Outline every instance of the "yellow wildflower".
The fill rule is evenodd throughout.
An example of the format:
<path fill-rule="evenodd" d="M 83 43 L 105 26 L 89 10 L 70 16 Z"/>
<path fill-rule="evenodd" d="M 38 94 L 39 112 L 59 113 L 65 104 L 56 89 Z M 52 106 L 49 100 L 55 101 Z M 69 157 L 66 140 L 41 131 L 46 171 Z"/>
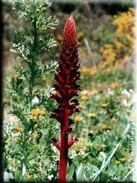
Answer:
<path fill-rule="evenodd" d="M 17 79 L 18 77 L 18 75 L 14 75 L 14 79 Z"/>
<path fill-rule="evenodd" d="M 134 118 L 135 120 L 135 115 L 133 114 L 132 113 L 131 118 Z"/>
<path fill-rule="evenodd" d="M 79 108 L 83 109 L 86 108 L 85 105 L 81 104 L 80 103 Z"/>
<path fill-rule="evenodd" d="M 113 83 L 111 84 L 112 88 L 115 88 L 116 87 L 115 83 Z"/>
<path fill-rule="evenodd" d="M 81 46 L 81 42 L 79 40 L 77 43 L 78 46 Z"/>
<path fill-rule="evenodd" d="M 88 100 L 88 97 L 86 96 L 82 96 L 81 99 L 86 100 Z"/>
<path fill-rule="evenodd" d="M 87 94 L 89 97 L 91 95 L 91 91 L 88 91 Z"/>
<path fill-rule="evenodd" d="M 102 85 L 102 83 L 98 83 L 98 85 L 96 86 L 101 87 Z"/>
<path fill-rule="evenodd" d="M 96 93 L 97 95 L 98 91 L 96 89 L 93 91 L 95 95 Z"/>
<path fill-rule="evenodd" d="M 39 110 L 35 109 L 33 109 L 32 112 L 33 115 L 38 115 Z"/>
<path fill-rule="evenodd" d="M 82 90 L 81 93 L 81 95 L 86 95 L 88 91 L 86 90 Z"/>
<path fill-rule="evenodd" d="M 37 123 L 33 126 L 36 127 L 37 127 L 41 124 L 39 123 Z"/>
<path fill-rule="evenodd" d="M 99 51 L 102 53 L 104 49 L 103 48 L 102 46 Z"/>
<path fill-rule="evenodd" d="M 46 81 L 46 77 L 44 75 L 42 78 L 43 81 Z"/>
<path fill-rule="evenodd" d="M 42 110 L 39 110 L 39 114 L 44 115 L 46 113 Z"/>
<path fill-rule="evenodd" d="M 46 113 L 42 110 L 33 109 L 32 112 L 33 115 L 37 115 L 41 114 L 42 115 Z"/>
<path fill-rule="evenodd" d="M 37 134 L 32 134 L 34 135 L 32 136 L 36 138 L 40 136 Z"/>
<path fill-rule="evenodd" d="M 82 122 L 83 118 L 79 116 L 77 116 L 74 118 L 75 120 L 76 121 Z"/>
<path fill-rule="evenodd" d="M 97 71 L 96 70 L 92 70 L 90 74 L 93 75 L 97 73 Z"/>
<path fill-rule="evenodd" d="M 90 117 L 96 117 L 96 114 L 92 113 L 91 113 L 86 114 Z"/>
<path fill-rule="evenodd" d="M 19 137 L 15 137 L 16 140 L 20 140 L 20 138 Z"/>
<path fill-rule="evenodd" d="M 99 33 L 99 36 L 102 37 L 102 33 Z"/>
<path fill-rule="evenodd" d="M 84 36 L 83 32 L 79 32 L 77 36 L 78 40 L 79 39 Z"/>
<path fill-rule="evenodd" d="M 107 104 L 106 103 L 102 103 L 101 106 L 103 107 L 107 107 Z"/>
<path fill-rule="evenodd" d="M 27 176 L 28 178 L 29 179 L 33 176 L 28 174 Z"/>
<path fill-rule="evenodd" d="M 5 117 L 8 115 L 5 113 L 2 115 Z"/>
<path fill-rule="evenodd" d="M 89 68 L 85 67 L 84 66 L 81 70 L 81 72 L 89 72 L 91 70 Z"/>
<path fill-rule="evenodd" d="M 127 34 L 127 39 L 132 43 L 136 42 L 134 41 L 136 40 L 132 37 L 131 36 L 130 34 Z"/>
<path fill-rule="evenodd" d="M 14 116 L 14 121 L 17 121 L 18 119 L 18 117 L 16 116 Z"/>
<path fill-rule="evenodd" d="M 37 117 L 33 115 L 31 115 L 31 118 L 35 120 L 36 120 Z"/>
<path fill-rule="evenodd" d="M 134 12 L 136 10 L 133 8 L 129 8 L 129 11 Z"/>
<path fill-rule="evenodd" d="M 111 130 L 113 128 L 111 126 L 107 126 L 109 127 L 107 128 Z"/>
<path fill-rule="evenodd" d="M 113 121 L 117 120 L 113 117 L 112 120 Z"/>
<path fill-rule="evenodd" d="M 112 16 L 115 18 L 117 18 L 117 15 Z"/>
<path fill-rule="evenodd" d="M 56 39 L 61 41 L 62 39 L 62 35 L 58 34 L 56 38 L 58 38 Z"/>
<path fill-rule="evenodd" d="M 44 28 L 43 26 L 40 30 L 43 32 L 46 30 L 45 26 Z"/>
<path fill-rule="evenodd" d="M 116 41 L 117 49 L 123 48 L 124 47 L 123 43 L 119 42 L 118 40 L 117 43 Z"/>
<path fill-rule="evenodd" d="M 102 124 L 102 128 L 105 129 L 107 128 L 107 125 L 104 124 L 103 126 Z"/>
<path fill-rule="evenodd" d="M 116 164 L 120 164 L 120 161 L 116 160 L 115 162 Z"/>
<path fill-rule="evenodd" d="M 16 127 L 12 129 L 18 131 L 23 131 L 23 128 L 21 127 Z"/>
<path fill-rule="evenodd" d="M 21 145 L 23 145 L 22 141 L 20 144 Z"/>
<path fill-rule="evenodd" d="M 120 159 L 124 162 L 127 160 L 124 158 Z"/>

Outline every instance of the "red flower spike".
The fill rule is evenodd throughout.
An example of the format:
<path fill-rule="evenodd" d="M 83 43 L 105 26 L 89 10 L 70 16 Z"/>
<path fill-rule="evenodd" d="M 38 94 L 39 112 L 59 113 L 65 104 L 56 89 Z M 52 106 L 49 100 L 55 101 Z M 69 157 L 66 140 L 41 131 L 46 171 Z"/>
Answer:
<path fill-rule="evenodd" d="M 50 117 L 55 118 L 61 123 L 61 141 L 60 145 L 59 142 L 54 139 L 52 142 L 60 151 L 59 172 L 58 170 L 59 176 L 59 182 L 66 182 L 66 172 L 67 164 L 68 152 L 68 148 L 70 147 L 76 142 L 77 138 L 76 137 L 70 138 L 72 139 L 68 141 L 68 135 L 73 132 L 72 128 L 69 126 L 75 122 L 68 117 L 74 113 L 79 111 L 78 105 L 78 101 L 75 99 L 71 100 L 74 96 L 78 96 L 78 92 L 81 88 L 81 86 L 75 83 L 77 82 L 77 81 L 80 77 L 80 72 L 78 71 L 80 64 L 79 66 L 78 62 L 77 41 L 76 36 L 75 22 L 72 16 L 69 16 L 67 20 L 65 25 L 63 39 L 60 58 L 59 63 L 59 65 L 57 69 L 57 73 L 55 76 L 54 89 L 60 94 L 52 94 L 51 98 L 55 99 L 59 104 L 58 108 L 53 111 Z"/>

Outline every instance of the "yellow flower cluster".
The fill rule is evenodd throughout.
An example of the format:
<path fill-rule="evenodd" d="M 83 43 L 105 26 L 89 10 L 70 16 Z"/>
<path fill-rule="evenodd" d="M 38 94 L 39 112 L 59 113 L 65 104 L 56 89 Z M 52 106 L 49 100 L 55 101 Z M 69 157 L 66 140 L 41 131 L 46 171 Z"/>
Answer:
<path fill-rule="evenodd" d="M 112 24 L 117 26 L 117 29 L 115 33 L 116 37 L 112 44 L 107 44 L 104 46 L 100 48 L 100 52 L 102 55 L 102 59 L 98 64 L 98 68 L 102 69 L 102 75 L 107 74 L 105 73 L 110 72 L 110 68 L 114 70 L 118 70 L 122 68 L 124 63 L 131 59 L 128 59 L 127 61 L 126 57 L 131 55 L 135 48 L 135 36 L 134 38 L 135 31 L 135 27 L 134 23 L 135 17 L 135 9 L 133 8 L 129 8 L 127 12 L 124 12 L 119 15 L 114 15 L 114 19 L 112 23 Z M 123 53 L 123 51 L 125 51 L 124 54 Z M 123 56 L 121 57 L 122 54 Z"/>
<path fill-rule="evenodd" d="M 107 107 L 107 104 L 106 103 L 102 103 L 101 106 L 103 107 Z"/>
<path fill-rule="evenodd" d="M 115 162 L 116 164 L 120 164 L 120 161 L 116 160 Z"/>
<path fill-rule="evenodd" d="M 118 166 L 120 163 L 120 161 L 118 160 L 116 160 L 115 162 Z M 125 158 L 121 158 L 122 163 L 123 162 L 127 161 L 126 160 Z"/>
<path fill-rule="evenodd" d="M 111 130 L 112 128 L 109 124 L 109 126 L 105 124 L 103 124 L 102 127 L 102 129 L 107 129 Z"/>
<path fill-rule="evenodd" d="M 82 96 L 81 99 L 84 100 L 88 100 L 88 97 L 86 96 Z"/>
<path fill-rule="evenodd" d="M 121 13 L 120 16 L 116 16 L 115 14 L 114 18 L 113 25 L 117 25 L 118 27 L 117 32 L 116 30 L 116 34 L 119 38 L 120 37 L 124 35 L 127 35 L 127 33 L 134 33 L 135 29 L 133 28 L 131 27 L 133 27 L 133 23 L 135 19 L 134 15 L 135 13 L 135 9 L 133 8 L 128 8 L 130 9 L 126 12 Z"/>
<path fill-rule="evenodd" d="M 98 90 L 94 89 L 93 92 L 95 94 L 99 93 L 98 92 Z"/>
<path fill-rule="evenodd" d="M 82 122 L 83 118 L 79 116 L 76 116 L 74 119 L 75 121 Z"/>
<path fill-rule="evenodd" d="M 112 88 L 114 88 L 120 85 L 118 84 L 120 83 L 113 83 L 111 84 Z"/>
<path fill-rule="evenodd" d="M 20 139 L 19 137 L 15 137 L 15 138 L 18 142 Z"/>
<path fill-rule="evenodd" d="M 88 68 L 84 66 L 82 69 L 79 70 L 84 73 L 89 72 L 90 72 L 91 75 L 95 75 L 97 72 L 96 68 L 93 66 L 89 68 Z M 88 78 L 87 77 L 87 79 L 88 79 Z"/>
<path fill-rule="evenodd" d="M 117 49 L 120 49 L 125 47 L 125 46 L 121 41 L 120 43 L 117 39 L 116 43 Z"/>
<path fill-rule="evenodd" d="M 91 72 L 90 73 L 91 75 L 95 75 L 97 72 L 96 68 L 93 66 L 91 68 Z"/>
<path fill-rule="evenodd" d="M 33 176 L 29 174 L 27 175 L 28 179 L 29 179 Z"/>
<path fill-rule="evenodd" d="M 124 12 L 119 15 L 121 16 L 116 16 L 115 14 L 114 18 L 113 25 L 116 25 L 118 27 L 116 33 L 116 35 L 121 42 L 117 41 L 116 43 L 117 47 L 117 49 L 123 48 L 125 47 L 123 43 L 122 42 L 123 37 L 127 38 L 129 47 L 129 53 L 130 53 L 134 50 L 135 46 L 135 40 L 134 36 L 135 32 L 135 27 L 134 23 L 135 19 L 135 9 L 133 8 L 129 8 L 127 12 Z"/>
<path fill-rule="evenodd" d="M 79 39 L 83 37 L 84 37 L 84 33 L 83 32 L 79 32 L 77 35 L 77 39 Z"/>
<path fill-rule="evenodd" d="M 43 110 L 33 109 L 32 112 L 33 115 L 44 115 L 45 113 Z"/>
<path fill-rule="evenodd" d="M 37 134 L 33 134 L 33 137 L 38 138 L 40 136 Z"/>
<path fill-rule="evenodd" d="M 73 147 L 74 153 L 72 154 L 79 155 L 77 154 L 81 155 L 85 155 L 84 148 L 87 147 L 91 147 L 92 145 L 92 143 L 88 142 L 88 140 L 87 139 L 79 138 L 77 142 L 75 143 L 74 143 Z"/>
<path fill-rule="evenodd" d="M 59 34 L 56 36 L 57 40 L 62 41 L 62 37 L 63 38 L 61 34 Z"/>
<path fill-rule="evenodd" d="M 102 54 L 102 56 L 105 62 L 108 62 L 109 64 L 113 62 L 111 61 L 114 61 L 116 56 L 114 48 L 112 44 L 108 44 L 103 47 L 105 48 L 101 48 L 100 51 Z M 100 64 L 99 67 L 101 66 Z"/>
<path fill-rule="evenodd" d="M 81 91 L 81 95 L 83 95 L 84 97 L 82 97 L 83 100 L 87 100 L 88 98 L 87 96 L 91 95 L 91 90 L 83 90 Z M 88 95 L 86 96 L 86 95 Z M 86 96 L 86 97 L 85 97 Z"/>
<path fill-rule="evenodd" d="M 79 108 L 84 109 L 86 108 L 85 105 L 81 104 L 80 103 Z"/>
<path fill-rule="evenodd" d="M 131 114 L 131 118 L 135 119 L 135 115 L 133 114 Z"/>
<path fill-rule="evenodd" d="M 84 67 L 83 68 L 79 70 L 84 73 L 86 72 L 90 72 L 90 68 Z"/>
<path fill-rule="evenodd" d="M 21 127 L 16 127 L 11 130 L 19 131 L 23 131 L 23 128 Z"/>
<path fill-rule="evenodd" d="M 90 117 L 94 117 L 92 118 L 96 117 L 96 114 L 94 113 L 89 113 L 87 115 Z"/>
<path fill-rule="evenodd" d="M 14 75 L 14 79 L 17 79 L 19 76 L 18 75 Z"/>

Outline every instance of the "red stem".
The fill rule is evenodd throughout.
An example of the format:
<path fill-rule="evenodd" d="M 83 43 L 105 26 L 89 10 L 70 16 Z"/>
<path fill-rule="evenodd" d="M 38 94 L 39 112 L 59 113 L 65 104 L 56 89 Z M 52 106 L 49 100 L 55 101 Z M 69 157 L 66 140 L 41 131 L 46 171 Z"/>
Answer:
<path fill-rule="evenodd" d="M 66 134 L 66 130 L 67 130 L 69 126 L 68 125 L 68 109 L 65 109 L 64 117 L 64 121 L 61 125 L 61 142 L 60 157 L 59 170 L 58 175 L 59 173 L 59 182 L 66 182 L 66 172 L 67 166 L 68 150 L 68 135 Z"/>

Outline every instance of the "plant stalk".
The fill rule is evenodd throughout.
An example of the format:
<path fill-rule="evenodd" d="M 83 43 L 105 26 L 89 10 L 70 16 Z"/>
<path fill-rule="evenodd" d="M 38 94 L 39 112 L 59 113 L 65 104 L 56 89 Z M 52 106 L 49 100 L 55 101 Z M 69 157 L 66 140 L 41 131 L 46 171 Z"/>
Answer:
<path fill-rule="evenodd" d="M 64 115 L 64 121 L 61 125 L 61 142 L 60 157 L 59 170 L 58 175 L 59 173 L 59 182 L 66 182 L 66 172 L 67 166 L 68 150 L 68 135 L 66 134 L 66 130 L 67 130 L 69 126 L 68 125 L 68 110 L 66 107 Z"/>

